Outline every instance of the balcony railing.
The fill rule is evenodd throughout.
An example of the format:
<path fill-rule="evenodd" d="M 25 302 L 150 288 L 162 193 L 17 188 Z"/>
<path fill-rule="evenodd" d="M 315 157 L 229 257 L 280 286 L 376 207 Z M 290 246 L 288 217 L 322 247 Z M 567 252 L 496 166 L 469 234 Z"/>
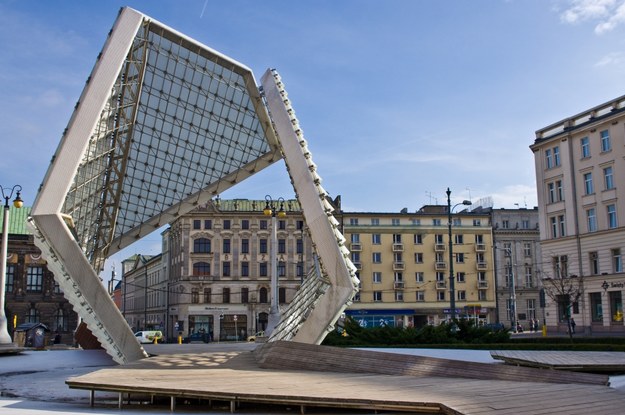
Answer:
<path fill-rule="evenodd" d="M 442 270 L 446 269 L 446 263 L 444 262 L 436 262 L 435 265 L 435 269 L 438 270 Z"/>
<path fill-rule="evenodd" d="M 435 251 L 438 252 L 444 252 L 446 249 L 446 245 L 442 243 L 439 243 L 435 244 Z"/>
<path fill-rule="evenodd" d="M 477 283 L 478 289 L 488 289 L 488 281 L 478 281 Z"/>
<path fill-rule="evenodd" d="M 351 243 L 350 248 L 351 251 L 359 252 L 362 251 L 362 245 L 359 243 Z"/>
<path fill-rule="evenodd" d="M 436 289 L 446 289 L 447 285 L 446 281 L 436 281 Z"/>
<path fill-rule="evenodd" d="M 487 268 L 487 263 L 485 262 L 477 262 L 477 269 L 480 270 L 486 270 Z"/>
<path fill-rule="evenodd" d="M 394 284 L 394 289 L 403 289 L 404 287 L 404 282 L 402 281 L 395 281 Z"/>
<path fill-rule="evenodd" d="M 404 248 L 403 243 L 393 243 L 392 250 L 394 252 L 403 252 L 404 250 Z"/>
<path fill-rule="evenodd" d="M 476 252 L 485 252 L 486 250 L 486 245 L 481 243 L 479 243 L 475 245 L 475 248 Z"/>
<path fill-rule="evenodd" d="M 400 271 L 405 269 L 405 263 L 402 261 L 397 261 L 393 263 L 393 270 L 396 271 Z"/>

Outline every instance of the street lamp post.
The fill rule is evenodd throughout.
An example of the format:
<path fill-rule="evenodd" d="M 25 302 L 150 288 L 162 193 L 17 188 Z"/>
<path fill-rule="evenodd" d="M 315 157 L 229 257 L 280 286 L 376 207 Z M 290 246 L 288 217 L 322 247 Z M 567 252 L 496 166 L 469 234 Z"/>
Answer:
<path fill-rule="evenodd" d="M 472 205 L 471 201 L 466 200 L 451 207 L 451 199 L 450 201 L 451 190 L 448 188 L 446 192 L 447 196 L 448 218 L 448 239 L 449 261 L 449 266 L 450 272 L 449 276 L 450 286 L 450 305 L 451 321 L 455 328 L 456 313 L 455 294 L 455 281 L 453 265 L 453 252 L 452 229 L 452 209 L 460 205 Z"/>
<path fill-rule="evenodd" d="M 503 250 L 507 253 L 510 258 L 510 316 L 512 329 L 515 334 L 517 331 L 516 308 L 516 291 L 515 284 L 516 286 L 515 275 L 514 270 L 515 266 L 512 248 L 508 248 L 504 247 Z"/>
<path fill-rule="evenodd" d="M 281 197 L 275 201 L 268 195 L 265 197 L 266 203 L 263 213 L 268 216 L 271 215 L 271 231 L 270 254 L 271 276 L 271 302 L 267 328 L 266 329 L 266 335 L 270 335 L 278 324 L 280 320 L 280 311 L 278 299 L 279 294 L 278 282 L 277 259 L 277 217 L 283 218 L 287 215 L 284 209 L 284 199 Z M 278 209 L 276 209 L 276 202 L 278 205 Z"/>
<path fill-rule="evenodd" d="M 13 202 L 14 207 L 19 208 L 23 207 L 23 201 L 20 196 L 22 189 L 21 185 L 16 185 L 11 188 L 10 192 L 7 191 L 0 185 L 0 191 L 5 200 L 2 230 L 2 241 L 0 255 L 0 345 L 8 345 L 12 344 L 12 339 L 8 332 L 7 320 L 5 310 L 6 273 L 7 263 L 8 237 L 9 213 L 9 200 L 16 191 L 16 196 Z"/>

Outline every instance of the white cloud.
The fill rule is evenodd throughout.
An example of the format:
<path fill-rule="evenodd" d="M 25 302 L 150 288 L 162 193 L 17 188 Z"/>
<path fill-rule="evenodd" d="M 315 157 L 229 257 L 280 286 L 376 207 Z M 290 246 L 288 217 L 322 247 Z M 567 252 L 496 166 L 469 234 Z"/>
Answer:
<path fill-rule="evenodd" d="M 602 34 L 615 29 L 616 27 L 625 22 L 625 0 L 569 0 L 570 6 L 560 15 L 563 22 L 573 24 L 585 21 L 599 21 L 595 27 L 595 33 Z"/>
<path fill-rule="evenodd" d="M 614 52 L 605 56 L 595 63 L 594 67 L 602 67 L 616 65 L 620 65 L 625 63 L 625 53 L 621 52 Z"/>

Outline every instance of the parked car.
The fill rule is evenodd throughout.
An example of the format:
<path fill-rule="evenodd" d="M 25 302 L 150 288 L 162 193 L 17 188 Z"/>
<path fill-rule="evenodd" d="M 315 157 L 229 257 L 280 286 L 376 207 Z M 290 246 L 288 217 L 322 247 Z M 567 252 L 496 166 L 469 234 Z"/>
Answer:
<path fill-rule="evenodd" d="M 161 331 L 153 330 L 151 331 L 140 331 L 136 333 L 135 332 L 135 336 L 139 342 L 140 343 L 144 344 L 149 343 L 154 343 L 154 340 L 160 341 L 163 337 L 163 335 Z"/>
<path fill-rule="evenodd" d="M 247 337 L 247 341 L 250 342 L 255 342 L 257 337 L 264 337 L 264 331 L 260 331 L 256 333 Z"/>
<path fill-rule="evenodd" d="M 186 343 L 201 342 L 205 343 L 209 343 L 210 341 L 210 335 L 206 333 L 196 332 L 195 332 L 183 338 L 183 342 Z"/>

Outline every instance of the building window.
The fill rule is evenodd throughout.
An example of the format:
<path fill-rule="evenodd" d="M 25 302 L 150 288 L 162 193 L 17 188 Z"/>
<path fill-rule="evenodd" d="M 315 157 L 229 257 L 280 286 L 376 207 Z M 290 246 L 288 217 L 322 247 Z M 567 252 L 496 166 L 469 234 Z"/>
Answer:
<path fill-rule="evenodd" d="M 296 253 L 299 254 L 303 254 L 304 250 L 304 248 L 303 239 L 297 239 L 296 242 Z"/>
<path fill-rule="evenodd" d="M 206 276 L 210 275 L 210 264 L 205 262 L 198 262 L 193 264 L 193 276 Z"/>
<path fill-rule="evenodd" d="M 278 239 L 278 253 L 282 254 L 286 253 L 286 240 L 282 238 L 280 239 Z"/>
<path fill-rule="evenodd" d="M 458 290 L 457 293 L 457 300 L 462 301 L 466 301 L 466 291 L 462 290 Z"/>
<path fill-rule="evenodd" d="M 379 226 L 379 219 L 377 218 L 372 218 L 371 221 L 371 225 L 374 226 Z"/>
<path fill-rule="evenodd" d="M 199 238 L 194 240 L 193 245 L 194 243 L 194 253 L 210 253 L 211 251 L 211 240 L 206 238 Z"/>
<path fill-rule="evenodd" d="M 560 236 L 562 237 L 566 236 L 566 227 L 565 216 L 563 215 L 559 215 L 558 218 L 559 225 L 560 231 Z"/>
<path fill-rule="evenodd" d="M 479 219 L 473 219 L 473 226 L 481 226 L 481 220 Z"/>
<path fill-rule="evenodd" d="M 610 291 L 609 294 L 610 307 L 611 317 L 611 321 L 616 323 L 623 324 L 623 315 L 622 300 L 622 296 L 621 291 Z"/>
<path fill-rule="evenodd" d="M 505 229 L 509 229 L 510 225 L 509 227 L 509 220 L 503 220 L 502 223 L 502 228 Z"/>
<path fill-rule="evenodd" d="M 441 219 L 434 219 L 432 220 L 433 222 L 433 226 L 441 226 Z"/>
<path fill-rule="evenodd" d="M 415 234 L 413 240 L 414 240 L 414 244 L 423 244 L 423 235 L 421 234 Z"/>
<path fill-rule="evenodd" d="M 356 233 L 352 234 L 351 233 L 350 239 L 351 243 L 360 243 L 360 234 Z"/>
<path fill-rule="evenodd" d="M 585 195 L 589 195 L 594 193 L 594 189 L 592 177 L 592 173 L 588 172 L 583 175 L 584 183 Z"/>
<path fill-rule="evenodd" d="M 268 302 L 268 292 L 267 288 L 262 287 L 259 291 L 259 302 L 263 304 L 269 303 Z"/>
<path fill-rule="evenodd" d="M 597 221 L 595 208 L 589 208 L 591 209 L 587 209 L 586 213 L 587 219 L 587 224 L 588 232 L 593 232 L 597 231 Z"/>
<path fill-rule="evenodd" d="M 393 243 L 402 243 L 402 235 L 400 234 L 394 234 L 392 235 L 393 239 Z"/>
<path fill-rule="evenodd" d="M 305 275 L 304 268 L 304 263 L 302 262 L 297 262 L 296 267 L 296 274 L 298 277 L 302 277 Z"/>
<path fill-rule="evenodd" d="M 372 234 L 372 244 L 377 245 L 381 244 L 381 235 L 379 234 Z"/>
<path fill-rule="evenodd" d="M 224 261 L 222 264 L 222 276 L 227 277 L 231 276 L 231 265 L 230 261 Z"/>
<path fill-rule="evenodd" d="M 231 240 L 229 239 L 223 239 L 223 251 L 222 251 L 224 254 L 229 253 L 227 254 L 231 253 Z"/>
<path fill-rule="evenodd" d="M 394 219 L 396 218 L 392 219 L 391 220 L 392 226 L 400 226 L 400 219 Z"/>
<path fill-rule="evenodd" d="M 599 259 L 598 252 L 589 252 L 589 256 L 590 274 L 593 275 L 599 275 Z"/>
<path fill-rule="evenodd" d="M 445 301 L 445 291 L 441 290 L 438 290 L 437 293 L 437 301 Z"/>
<path fill-rule="evenodd" d="M 249 303 L 249 290 L 247 287 L 243 287 L 241 290 L 241 303 L 245 304 Z"/>
<path fill-rule="evenodd" d="M 286 262 L 283 261 L 279 261 L 277 265 L 278 276 L 281 277 L 286 277 Z"/>
<path fill-rule="evenodd" d="M 554 165 L 556 166 L 560 166 L 561 162 L 560 163 L 560 159 L 559 146 L 558 148 L 557 146 L 553 148 L 554 161 Z"/>
<path fill-rule="evenodd" d="M 351 261 L 355 264 L 359 264 L 360 262 L 360 252 L 351 252 Z"/>
<path fill-rule="evenodd" d="M 374 284 L 378 284 L 382 282 L 382 273 L 380 272 L 373 272 L 373 276 L 372 274 L 373 279 L 372 280 Z"/>
<path fill-rule="evenodd" d="M 582 158 L 586 158 L 590 157 L 590 150 L 589 139 L 588 137 L 584 137 L 580 139 L 581 149 L 581 154 Z"/>
<path fill-rule="evenodd" d="M 457 272 L 456 275 L 456 281 L 459 283 L 465 283 L 466 281 L 466 276 L 465 272 Z"/>
<path fill-rule="evenodd" d="M 415 272 L 415 281 L 418 283 L 423 283 L 424 281 L 424 273 L 422 272 Z"/>
<path fill-rule="evenodd" d="M 401 272 L 395 272 L 394 275 L 394 282 L 403 282 L 403 273 Z"/>
<path fill-rule="evenodd" d="M 463 244 L 463 235 L 461 234 L 456 234 L 458 235 L 454 235 L 455 244 L 459 245 L 462 244 Z"/>
<path fill-rule="evenodd" d="M 568 255 L 563 255 L 561 256 L 556 256 L 552 257 L 553 271 L 554 278 L 564 278 L 568 276 Z"/>
<path fill-rule="evenodd" d="M 247 261 L 242 261 L 241 264 L 241 276 L 244 277 L 249 277 L 249 262 Z"/>
<path fill-rule="evenodd" d="M 67 331 L 68 329 L 67 313 L 62 309 L 58 309 L 55 313 L 53 319 L 54 317 L 54 323 L 55 330 L 60 331 Z"/>
<path fill-rule="evenodd" d="M 244 254 L 249 254 L 249 239 L 241 239 L 241 253 Z"/>
<path fill-rule="evenodd" d="M 210 304 L 212 301 L 212 292 L 211 288 L 205 288 L 203 291 L 203 302 L 207 304 Z"/>
<path fill-rule="evenodd" d="M 557 200 L 562 201 L 564 200 L 564 196 L 562 182 L 561 180 L 557 180 L 556 182 Z"/>
<path fill-rule="evenodd" d="M 609 229 L 613 229 L 617 227 L 618 225 L 617 220 L 616 209 L 616 205 L 612 204 L 607 206 L 608 223 L 608 227 Z"/>
<path fill-rule="evenodd" d="M 488 291 L 486 290 L 478 290 L 478 300 L 481 301 L 488 301 L 488 294 L 487 296 Z"/>
<path fill-rule="evenodd" d="M 420 219 L 411 219 L 411 221 L 412 225 L 416 226 L 420 226 L 421 224 Z"/>
<path fill-rule="evenodd" d="M 37 266 L 29 266 L 27 272 L 27 292 L 42 292 L 43 286 L 43 267 Z"/>
<path fill-rule="evenodd" d="M 380 263 L 382 262 L 381 257 L 381 253 L 379 252 L 373 252 L 372 255 L 372 262 L 375 263 Z"/>
<path fill-rule="evenodd" d="M 382 292 L 380 291 L 373 291 L 373 301 L 376 302 L 381 302 L 382 300 Z"/>
<path fill-rule="evenodd" d="M 606 152 L 611 150 L 611 146 L 609 132 L 608 130 L 604 130 L 600 132 L 601 140 L 601 150 L 602 152 Z"/>
<path fill-rule="evenodd" d="M 614 188 L 614 185 L 613 168 L 610 166 L 603 169 L 605 190 L 610 190 Z"/>
<path fill-rule="evenodd" d="M 590 300 L 591 314 L 591 321 L 600 323 L 603 322 L 602 300 L 601 298 L 602 296 L 600 292 L 589 293 Z"/>
<path fill-rule="evenodd" d="M 435 234 L 435 243 L 438 244 L 443 244 L 444 242 L 443 235 L 441 234 Z"/>
<path fill-rule="evenodd" d="M 228 219 L 224 219 L 223 222 L 223 229 L 231 229 L 231 220 Z"/>
<path fill-rule="evenodd" d="M 212 229 L 212 221 L 211 219 L 208 219 L 204 220 L 204 229 Z M 198 227 L 197 229 L 199 229 Z"/>
<path fill-rule="evenodd" d="M 550 149 L 546 149 L 545 152 L 545 154 L 546 168 L 549 169 L 553 167 L 553 161 L 552 150 Z"/>
<path fill-rule="evenodd" d="M 201 229 L 201 220 L 193 220 L 193 229 L 196 230 Z"/>
<path fill-rule="evenodd" d="M 551 233 L 551 238 L 557 238 L 557 229 L 558 229 L 557 225 L 557 221 L 556 217 L 550 217 Z"/>
<path fill-rule="evenodd" d="M 358 218 L 350 218 L 349 223 L 350 221 L 350 225 L 354 226 L 358 226 Z"/>
<path fill-rule="evenodd" d="M 525 287 L 528 288 L 532 288 L 533 286 L 533 270 L 531 265 L 525 265 Z"/>
<path fill-rule="evenodd" d="M 249 224 L 249 220 L 247 219 L 243 219 L 241 223 L 241 228 L 244 230 L 248 230 L 250 228 Z"/>
<path fill-rule="evenodd" d="M 259 252 L 262 254 L 267 254 L 268 250 L 268 243 L 267 239 L 263 238 L 262 237 L 259 241 Z"/>
<path fill-rule="evenodd" d="M 456 226 L 458 227 L 462 225 L 462 222 L 461 218 L 455 218 L 452 220 L 452 224 L 455 228 Z"/>
<path fill-rule="evenodd" d="M 222 303 L 226 304 L 229 303 L 230 303 L 230 288 L 226 287 L 224 287 L 222 293 Z"/>
<path fill-rule="evenodd" d="M 28 310 L 28 312 L 26 316 L 26 322 L 31 323 L 38 323 L 40 319 L 39 312 L 36 308 L 33 307 Z"/>
<path fill-rule="evenodd" d="M 423 253 L 414 253 L 415 263 L 419 263 L 417 264 L 423 263 Z"/>
<path fill-rule="evenodd" d="M 14 291 L 15 271 L 15 266 L 13 265 L 7 265 L 6 270 L 5 292 L 10 293 Z"/>
<path fill-rule="evenodd" d="M 262 277 L 267 277 L 268 275 L 268 266 L 267 262 L 263 262 L 259 263 L 259 276 Z"/>
<path fill-rule="evenodd" d="M 436 271 L 436 277 L 435 277 L 437 282 L 445 282 L 446 274 L 443 272 L 438 271 L 437 273 Z"/>
<path fill-rule="evenodd" d="M 549 182 L 547 185 L 548 195 L 548 199 L 549 203 L 554 203 L 558 201 L 557 199 L 557 195 L 556 191 L 555 182 Z"/>
<path fill-rule="evenodd" d="M 506 287 L 511 287 L 513 283 L 513 269 L 511 264 L 507 263 L 504 268 L 506 284 Z"/>
<path fill-rule="evenodd" d="M 456 253 L 455 256 L 455 262 L 458 263 L 464 263 L 464 253 Z"/>
<path fill-rule="evenodd" d="M 268 228 L 268 221 L 264 219 L 261 219 L 259 223 L 259 228 L 262 230 L 267 230 Z"/>
<path fill-rule="evenodd" d="M 623 272 L 622 259 L 621 252 L 620 248 L 616 248 L 611 250 L 612 257 L 613 261 L 613 272 L 615 273 L 619 273 Z"/>
<path fill-rule="evenodd" d="M 195 304 L 199 303 L 199 293 L 198 289 L 193 289 L 191 293 L 191 303 Z"/>
<path fill-rule="evenodd" d="M 398 302 L 403 302 L 404 300 L 404 295 L 403 291 L 399 290 L 397 291 L 395 291 L 395 301 Z"/>
<path fill-rule="evenodd" d="M 532 243 L 530 242 L 523 242 L 523 251 L 524 257 L 528 258 L 532 257 Z"/>
<path fill-rule="evenodd" d="M 302 220 L 297 220 L 296 223 L 296 229 L 300 231 L 303 231 L 304 229 L 304 221 Z"/>
<path fill-rule="evenodd" d="M 525 219 L 521 221 L 522 225 L 522 229 L 529 229 L 530 227 L 530 221 Z"/>
<path fill-rule="evenodd" d="M 534 299 L 528 299 L 526 300 L 527 318 L 532 319 L 536 318 L 536 300 Z"/>
<path fill-rule="evenodd" d="M 286 221 L 284 220 L 279 220 L 278 223 L 278 229 L 281 230 L 285 230 L 286 228 Z"/>
<path fill-rule="evenodd" d="M 421 302 L 425 301 L 425 292 L 423 291 L 416 291 L 416 300 L 417 302 Z"/>

